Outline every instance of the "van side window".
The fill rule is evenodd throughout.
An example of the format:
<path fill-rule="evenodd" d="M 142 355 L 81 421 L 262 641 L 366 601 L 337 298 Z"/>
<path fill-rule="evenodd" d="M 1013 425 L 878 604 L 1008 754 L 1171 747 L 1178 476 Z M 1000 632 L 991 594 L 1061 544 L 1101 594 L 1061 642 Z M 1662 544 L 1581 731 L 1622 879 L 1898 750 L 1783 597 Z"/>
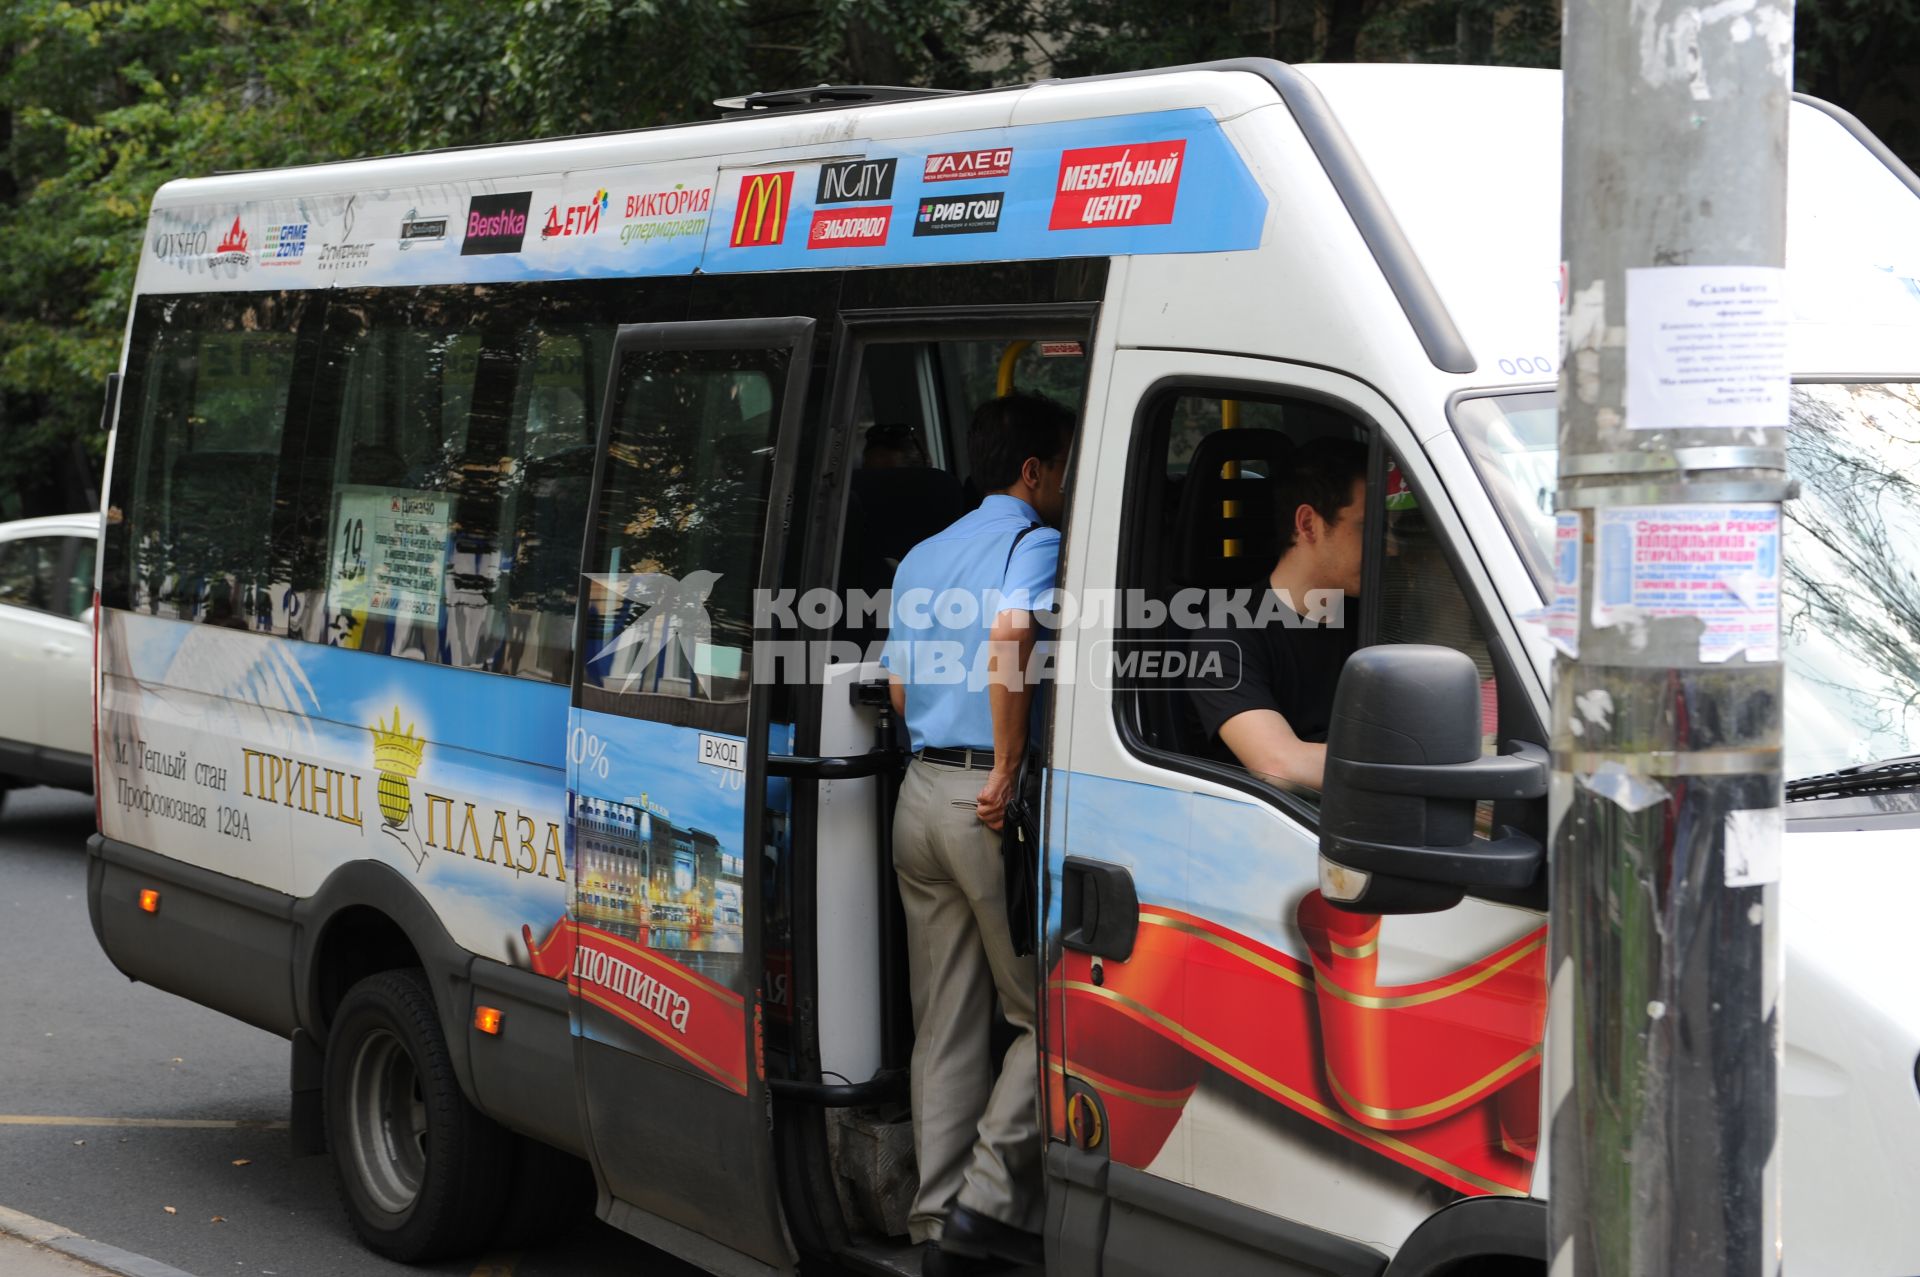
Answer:
<path fill-rule="evenodd" d="M 333 432 L 332 489 L 308 497 L 326 505 L 325 641 L 334 645 L 549 681 L 569 679 L 579 547 L 592 471 L 598 388 L 611 338 L 611 325 L 550 321 L 527 310 L 424 292 L 408 296 L 336 301 L 328 319 L 322 367 L 338 387 L 338 417 L 318 425 Z"/>
<path fill-rule="evenodd" d="M 296 322 L 306 302 L 266 293 L 182 299 L 147 310 L 159 320 L 139 363 L 137 456 L 131 449 L 119 464 L 131 477 L 128 592 L 132 607 L 158 616 L 254 629 L 269 628 L 272 602 L 288 585 L 288 565 L 274 553 L 276 504 L 289 501 L 298 470 L 297 443 L 285 439 L 294 375 Z"/>
<path fill-rule="evenodd" d="M 1279 789 L 1287 806 L 1306 819 L 1318 808 L 1318 787 L 1242 757 L 1228 739 L 1234 717 L 1252 710 L 1276 710 L 1299 741 L 1324 742 L 1340 668 L 1362 642 L 1416 642 L 1449 645 L 1472 656 L 1484 682 L 1482 734 L 1494 738 L 1496 699 L 1488 645 L 1416 495 L 1389 455 L 1384 482 L 1370 468 L 1371 427 L 1343 409 L 1314 399 L 1220 392 L 1198 387 L 1163 392 L 1142 414 L 1131 472 L 1133 521 L 1123 549 L 1120 586 L 1147 603 L 1127 608 L 1113 676 L 1117 711 L 1132 743 L 1164 761 L 1189 760 L 1197 771 L 1225 779 L 1251 773 Z M 1301 506 L 1336 513 L 1330 537 L 1352 535 L 1346 560 L 1316 560 L 1318 576 L 1283 570 L 1289 589 L 1273 589 L 1276 565 L 1299 564 L 1292 522 Z M 1353 484 L 1366 484 L 1358 519 L 1351 515 Z"/>

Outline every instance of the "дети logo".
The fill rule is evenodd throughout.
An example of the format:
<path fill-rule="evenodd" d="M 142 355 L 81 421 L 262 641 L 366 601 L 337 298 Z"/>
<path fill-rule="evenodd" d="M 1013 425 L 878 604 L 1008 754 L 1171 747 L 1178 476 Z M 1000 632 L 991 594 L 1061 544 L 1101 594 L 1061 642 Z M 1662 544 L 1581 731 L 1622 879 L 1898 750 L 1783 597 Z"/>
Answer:
<path fill-rule="evenodd" d="M 250 260 L 248 249 L 249 237 L 242 226 L 240 218 L 237 214 L 231 226 L 215 249 L 215 254 L 210 260 L 213 265 L 225 265 L 246 266 Z"/>
<path fill-rule="evenodd" d="M 410 208 L 400 224 L 399 245 L 402 252 L 422 241 L 435 243 L 445 241 L 450 220 L 446 214 L 421 214 Z"/>
<path fill-rule="evenodd" d="M 514 193 L 473 196 L 470 201 L 461 255 L 514 253 L 521 250 L 527 226 L 531 191 Z"/>
<path fill-rule="evenodd" d="M 969 195 L 926 197 L 920 200 L 913 233 L 916 237 L 956 234 L 988 233 L 996 231 L 1004 199 L 1004 192 L 987 192 Z"/>
<path fill-rule="evenodd" d="M 271 225 L 266 228 L 259 263 L 264 267 L 299 265 L 303 259 L 308 231 L 308 222 L 288 224 Z"/>
<path fill-rule="evenodd" d="M 1186 140 L 1171 141 L 1064 151 L 1049 226 L 1051 230 L 1168 224 L 1173 220 Z"/>
<path fill-rule="evenodd" d="M 970 151 L 930 154 L 925 161 L 922 182 L 927 183 L 1005 177 L 1009 175 L 1014 152 L 1013 148 L 992 148 Z"/>
<path fill-rule="evenodd" d="M 570 206 L 551 205 L 541 232 L 542 239 L 597 234 L 601 214 L 607 209 L 609 201 L 608 192 L 602 187 L 587 203 Z"/>
<path fill-rule="evenodd" d="M 816 204 L 867 202 L 891 199 L 897 162 L 894 158 L 876 160 L 857 160 L 826 164 L 821 167 L 816 198 Z"/>
<path fill-rule="evenodd" d="M 753 174 L 741 179 L 736 214 L 729 243 L 733 247 L 768 246 L 781 244 L 790 206 L 794 171 Z"/>
<path fill-rule="evenodd" d="M 813 215 L 807 247 L 814 249 L 880 246 L 887 242 L 892 209 L 889 204 L 854 208 L 817 210 Z"/>

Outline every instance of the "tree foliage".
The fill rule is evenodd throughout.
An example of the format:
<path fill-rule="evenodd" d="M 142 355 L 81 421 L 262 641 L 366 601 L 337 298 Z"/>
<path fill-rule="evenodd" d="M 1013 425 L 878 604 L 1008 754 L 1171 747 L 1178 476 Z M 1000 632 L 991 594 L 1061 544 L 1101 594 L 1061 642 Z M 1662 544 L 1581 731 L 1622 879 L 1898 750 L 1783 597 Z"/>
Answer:
<path fill-rule="evenodd" d="M 932 85 L 961 88 L 1254 55 L 1287 60 L 1447 61 L 1556 66 L 1560 12 L 1556 0 L 920 0 L 468 0 L 456 6 L 385 0 L 12 0 L 0 16 L 0 355 L 0 518 L 83 504 L 103 441 L 95 430 L 102 377 L 116 365 L 150 197 L 169 178 L 426 148 L 638 127 L 711 117 L 716 97 L 824 82 Z M 1908 85 L 1920 55 L 1920 0 L 1800 0 L 1800 84 L 1860 112 L 1898 147 L 1920 144 Z"/>

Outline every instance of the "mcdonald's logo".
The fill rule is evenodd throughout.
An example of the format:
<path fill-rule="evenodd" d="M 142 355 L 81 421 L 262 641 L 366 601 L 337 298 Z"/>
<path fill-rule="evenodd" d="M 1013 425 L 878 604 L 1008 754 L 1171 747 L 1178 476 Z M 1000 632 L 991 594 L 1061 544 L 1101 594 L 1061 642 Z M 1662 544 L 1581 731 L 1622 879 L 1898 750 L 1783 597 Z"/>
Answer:
<path fill-rule="evenodd" d="M 778 245 L 782 242 L 790 205 L 795 172 L 753 174 L 742 178 L 730 243 L 734 247 Z"/>

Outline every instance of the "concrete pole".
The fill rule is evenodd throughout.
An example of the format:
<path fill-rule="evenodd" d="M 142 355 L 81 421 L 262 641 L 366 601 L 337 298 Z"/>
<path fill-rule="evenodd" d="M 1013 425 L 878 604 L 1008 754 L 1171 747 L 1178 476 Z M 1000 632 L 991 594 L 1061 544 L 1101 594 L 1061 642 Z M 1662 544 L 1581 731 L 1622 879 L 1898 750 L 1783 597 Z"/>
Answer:
<path fill-rule="evenodd" d="M 1778 1096 L 1781 1038 L 1777 888 L 1781 802 L 1782 675 L 1779 660 L 1779 503 L 1786 494 L 1785 187 L 1791 72 L 1792 0 L 1567 0 L 1564 38 L 1563 325 L 1559 439 L 1559 580 L 1551 816 L 1552 935 L 1548 1070 L 1550 1277 L 1771 1277 L 1780 1271 Z"/>

